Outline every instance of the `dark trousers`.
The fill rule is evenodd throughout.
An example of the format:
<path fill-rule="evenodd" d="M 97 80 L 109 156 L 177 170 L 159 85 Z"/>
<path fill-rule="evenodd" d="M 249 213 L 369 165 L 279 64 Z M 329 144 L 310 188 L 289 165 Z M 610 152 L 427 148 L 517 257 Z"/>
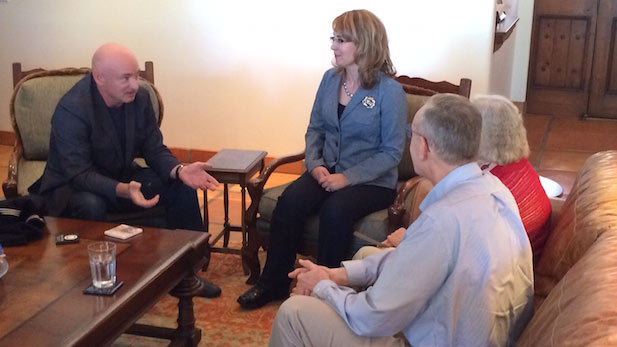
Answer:
<path fill-rule="evenodd" d="M 205 231 L 198 202 L 196 191 L 177 180 L 163 182 L 159 176 L 150 168 L 142 168 L 134 171 L 129 179 L 141 183 L 145 197 L 150 198 L 157 194 L 161 195 L 157 206 L 165 206 L 167 229 L 185 229 L 199 231 Z M 118 198 L 114 201 L 110 201 L 104 197 L 86 191 L 75 191 L 71 196 L 67 207 L 62 215 L 71 218 L 102 221 L 106 220 L 108 214 L 146 211 L 141 207 L 137 206 L 127 199 Z"/>
<path fill-rule="evenodd" d="M 272 218 L 270 230 L 270 239 L 266 263 L 259 283 L 266 288 L 288 288 L 290 281 L 287 275 L 293 268 L 296 256 L 300 246 L 305 222 L 312 215 L 318 212 L 320 221 L 318 243 L 318 264 L 330 267 L 338 267 L 345 256 L 352 239 L 354 224 L 363 217 L 373 212 L 386 208 L 392 204 L 396 195 L 396 190 L 368 185 L 349 186 L 334 192 L 326 192 L 309 173 L 305 172 L 302 176 L 288 186 L 279 198 Z"/>

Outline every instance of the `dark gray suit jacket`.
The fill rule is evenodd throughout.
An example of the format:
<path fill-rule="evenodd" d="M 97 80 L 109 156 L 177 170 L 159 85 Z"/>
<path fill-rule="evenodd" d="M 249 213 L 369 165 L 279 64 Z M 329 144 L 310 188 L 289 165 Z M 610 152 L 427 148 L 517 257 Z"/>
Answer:
<path fill-rule="evenodd" d="M 30 193 L 43 195 L 47 200 L 50 215 L 60 215 L 65 208 L 73 191 L 88 191 L 105 197 L 112 202 L 116 200 L 115 189 L 118 182 L 129 182 L 134 157 L 143 156 L 148 164 L 164 182 L 168 182 L 170 172 L 179 162 L 164 144 L 152 107 L 148 91 L 141 86 L 133 102 L 125 104 L 125 124 L 126 152 L 122 153 L 121 139 L 91 75 L 87 74 L 61 98 L 55 110 L 52 120 L 49 152 L 46 166 L 42 177 L 29 188 Z"/>

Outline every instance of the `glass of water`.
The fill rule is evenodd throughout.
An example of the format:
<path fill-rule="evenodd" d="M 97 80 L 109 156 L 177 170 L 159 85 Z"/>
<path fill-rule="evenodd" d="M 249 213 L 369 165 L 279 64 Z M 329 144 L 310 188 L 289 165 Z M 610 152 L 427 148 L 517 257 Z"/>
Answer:
<path fill-rule="evenodd" d="M 95 288 L 105 288 L 112 287 L 116 281 L 116 245 L 111 242 L 104 241 L 102 242 L 95 242 L 88 245 L 89 260 L 93 284 Z"/>

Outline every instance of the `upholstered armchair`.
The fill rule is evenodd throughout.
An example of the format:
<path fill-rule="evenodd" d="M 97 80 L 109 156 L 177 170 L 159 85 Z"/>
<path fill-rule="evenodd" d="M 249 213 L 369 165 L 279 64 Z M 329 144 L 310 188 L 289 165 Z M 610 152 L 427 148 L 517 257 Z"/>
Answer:
<path fill-rule="evenodd" d="M 355 229 L 357 233 L 367 236 L 373 240 L 382 241 L 393 231 L 403 226 L 409 226 L 419 213 L 418 205 L 431 188 L 430 183 L 415 174 L 409 151 L 409 137 L 406 142 L 403 157 L 398 167 L 398 184 L 397 195 L 394 202 L 389 208 L 369 214 L 357 223 Z M 257 254 L 260 247 L 268 248 L 269 232 L 271 218 L 278 199 L 288 184 L 264 189 L 265 184 L 272 173 L 281 165 L 304 160 L 304 151 L 296 154 L 279 158 L 272 161 L 263 169 L 259 176 L 252 179 L 247 186 L 251 198 L 251 202 L 246 215 L 246 223 L 249 229 L 249 247 L 245 250 L 250 274 L 247 283 L 252 284 L 256 283 L 260 274 L 260 266 Z M 416 112 L 426 101 L 431 96 L 438 93 L 452 93 L 470 97 L 471 79 L 461 79 L 459 86 L 446 82 L 433 82 L 418 78 L 411 78 L 407 76 L 398 76 L 397 81 L 402 84 L 407 96 L 408 104 L 408 123 L 410 124 Z M 319 216 L 313 216 L 307 221 L 300 253 L 306 255 L 315 256 L 317 253 Z M 365 240 L 355 237 L 350 246 L 348 253 L 350 258 L 359 248 L 369 244 Z M 409 194 L 416 190 L 421 190 L 416 194 Z"/>
<path fill-rule="evenodd" d="M 14 90 L 10 104 L 10 114 L 12 126 L 16 136 L 16 140 L 8 166 L 8 176 L 2 187 L 6 198 L 28 195 L 28 187 L 41 176 L 45 167 L 48 153 L 51 128 L 51 119 L 57 104 L 62 96 L 90 70 L 86 68 L 69 68 L 54 70 L 35 69 L 22 72 L 20 63 L 13 63 L 13 76 Z M 163 105 L 161 97 L 153 84 L 153 62 L 145 62 L 146 69 L 140 72 L 140 84 L 149 91 L 156 117 L 160 126 L 163 116 Z M 113 222 L 117 220 L 130 220 L 133 224 L 148 225 L 164 225 L 164 213 L 161 218 L 161 209 L 156 208 L 140 214 L 120 214 L 110 215 L 108 221 Z"/>

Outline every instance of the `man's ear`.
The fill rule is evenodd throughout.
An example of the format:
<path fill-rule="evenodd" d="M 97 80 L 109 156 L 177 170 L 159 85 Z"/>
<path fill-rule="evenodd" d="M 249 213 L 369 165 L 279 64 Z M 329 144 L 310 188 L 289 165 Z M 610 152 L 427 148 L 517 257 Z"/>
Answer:
<path fill-rule="evenodd" d="M 94 70 L 92 71 L 92 75 L 97 85 L 103 85 L 105 80 L 103 75 L 100 71 Z"/>
<path fill-rule="evenodd" d="M 427 139 L 423 136 L 421 136 L 420 151 L 420 155 L 422 160 L 426 160 L 430 151 L 429 145 Z"/>

